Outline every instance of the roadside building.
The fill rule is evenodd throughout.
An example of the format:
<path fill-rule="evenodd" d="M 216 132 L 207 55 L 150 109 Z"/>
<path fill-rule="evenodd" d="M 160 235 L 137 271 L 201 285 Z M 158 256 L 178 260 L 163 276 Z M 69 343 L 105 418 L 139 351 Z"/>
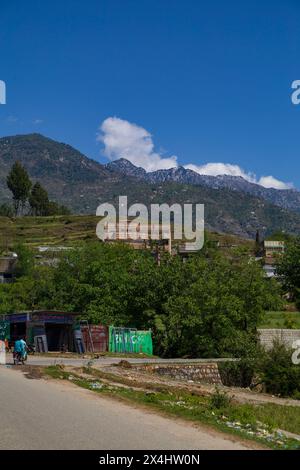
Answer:
<path fill-rule="evenodd" d="M 18 256 L 17 258 L 17 254 L 13 253 L 11 255 L 5 256 L 0 257 L 0 283 L 9 283 L 13 282 L 15 270 L 17 262 Z"/>
<path fill-rule="evenodd" d="M 79 315 L 78 313 L 54 311 L 33 311 L 29 312 L 21 312 L 4 315 L 2 320 L 9 323 L 9 337 L 11 344 L 20 337 L 25 337 L 28 344 L 35 345 L 37 351 L 41 352 L 56 351 L 75 351 L 76 348 L 74 331 L 76 330 L 77 320 Z"/>
<path fill-rule="evenodd" d="M 96 353 L 109 351 L 114 352 L 127 353 L 140 353 L 153 354 L 151 330 L 142 331 L 135 328 L 109 327 L 102 325 L 91 325 L 85 320 L 80 320 L 80 313 L 53 311 L 38 310 L 40 311 L 22 312 L 14 313 L 0 316 L 0 340 L 8 340 L 10 347 L 13 347 L 15 341 L 21 337 L 26 339 L 27 344 L 31 346 L 34 345 L 36 351 L 41 353 L 54 352 L 72 352 L 83 353 L 87 352 Z"/>

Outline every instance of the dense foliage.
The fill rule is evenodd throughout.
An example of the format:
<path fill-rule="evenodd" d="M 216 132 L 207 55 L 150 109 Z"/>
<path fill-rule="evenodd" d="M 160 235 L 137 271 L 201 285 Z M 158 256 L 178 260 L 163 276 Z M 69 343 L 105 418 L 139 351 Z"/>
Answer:
<path fill-rule="evenodd" d="M 61 205 L 49 200 L 49 197 L 47 192 L 38 181 L 34 185 L 31 191 L 28 202 L 29 202 L 31 214 L 35 216 L 42 216 L 61 215 L 65 215 L 71 213 L 65 206 Z"/>
<path fill-rule="evenodd" d="M 264 354 L 259 365 L 259 371 L 261 376 L 261 380 L 264 384 L 266 392 L 285 397 L 292 397 L 300 400 L 300 366 L 292 363 L 292 358 L 293 350 L 285 347 L 282 343 L 275 342 L 271 350 Z"/>
<path fill-rule="evenodd" d="M 241 359 L 233 362 L 224 362 L 219 364 L 219 369 L 223 384 L 228 386 L 249 387 L 258 387 L 263 391 L 272 394 L 284 397 L 291 397 L 296 399 L 300 399 L 300 368 L 298 364 L 293 364 L 292 357 L 294 350 L 285 346 L 282 342 L 275 341 L 271 349 L 267 351 L 258 345 L 252 348 L 247 356 L 241 356 Z"/>
<path fill-rule="evenodd" d="M 64 215 L 71 213 L 65 206 L 57 204 L 58 203 L 49 200 L 48 193 L 38 181 L 33 185 L 26 170 L 19 161 L 16 161 L 11 168 L 6 180 L 8 189 L 12 192 L 14 205 L 14 211 L 7 205 L 0 206 L 0 215 L 3 216 L 10 217 L 19 215 L 20 207 L 23 213 L 27 202 L 29 205 L 31 215 L 38 216 Z"/>
<path fill-rule="evenodd" d="M 16 215 L 18 215 L 19 210 L 24 208 L 30 194 L 32 184 L 29 177 L 27 172 L 20 162 L 16 161 L 13 165 L 7 177 L 7 185 L 10 191 L 12 192 L 15 212 Z"/>
<path fill-rule="evenodd" d="M 86 244 L 79 248 L 71 250 L 62 256 L 56 267 L 38 266 L 31 270 L 27 252 L 23 252 L 24 273 L 15 284 L 0 286 L 0 313 L 28 308 L 32 309 L 45 308 L 79 312 L 91 322 L 141 328 L 153 328 L 156 353 L 166 356 L 193 356 L 212 357 L 230 355 L 239 356 L 256 341 L 256 327 L 267 305 L 274 309 L 280 300 L 277 284 L 264 278 L 262 270 L 256 262 L 242 256 L 231 259 L 227 259 L 216 252 L 212 253 L 208 248 L 193 256 L 185 263 L 178 257 L 165 256 L 159 267 L 150 252 L 136 251 L 120 244 L 112 245 L 97 243 Z"/>
<path fill-rule="evenodd" d="M 285 253 L 279 258 L 277 266 L 277 272 L 280 276 L 282 280 L 284 288 L 287 292 L 291 293 L 293 297 L 296 302 L 298 308 L 300 308 L 300 237 L 292 239 L 286 243 Z"/>

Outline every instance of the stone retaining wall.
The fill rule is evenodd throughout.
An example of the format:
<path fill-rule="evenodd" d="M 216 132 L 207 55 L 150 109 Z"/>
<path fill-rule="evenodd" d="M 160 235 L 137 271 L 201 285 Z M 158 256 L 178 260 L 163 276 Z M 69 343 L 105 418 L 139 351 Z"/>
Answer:
<path fill-rule="evenodd" d="M 191 364 L 149 364 L 141 366 L 135 366 L 135 368 L 149 372 L 155 373 L 163 376 L 170 377 L 174 379 L 179 380 L 198 382 L 203 382 L 211 384 L 222 384 L 221 379 L 219 372 L 217 363 L 195 363 Z"/>

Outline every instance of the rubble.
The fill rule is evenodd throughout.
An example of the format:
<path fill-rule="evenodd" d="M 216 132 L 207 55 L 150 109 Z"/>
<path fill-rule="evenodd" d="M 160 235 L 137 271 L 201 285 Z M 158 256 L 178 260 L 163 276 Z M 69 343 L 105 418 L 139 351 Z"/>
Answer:
<path fill-rule="evenodd" d="M 222 416 L 216 420 L 220 424 L 224 424 L 228 427 L 244 433 L 250 436 L 262 439 L 266 439 L 268 442 L 273 444 L 282 448 L 291 448 L 290 437 L 286 436 L 281 430 L 272 430 L 266 425 L 258 421 L 252 425 L 251 423 L 243 424 L 238 421 L 229 421 L 226 416 Z M 300 443 L 297 447 L 297 443 L 295 441 L 294 447 L 300 449 Z M 213 411 L 211 415 L 215 415 Z"/>
<path fill-rule="evenodd" d="M 103 385 L 99 382 L 93 382 L 95 383 L 91 383 L 89 386 L 92 390 L 101 389 L 103 388 Z"/>

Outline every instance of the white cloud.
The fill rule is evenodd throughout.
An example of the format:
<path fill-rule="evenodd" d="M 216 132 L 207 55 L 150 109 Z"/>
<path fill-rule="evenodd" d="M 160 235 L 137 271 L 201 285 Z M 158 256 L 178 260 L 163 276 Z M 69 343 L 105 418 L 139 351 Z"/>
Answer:
<path fill-rule="evenodd" d="M 222 163 L 208 163 L 204 165 L 200 166 L 192 164 L 187 165 L 184 167 L 194 171 L 200 174 L 213 176 L 222 175 L 240 176 L 248 181 L 252 182 L 256 182 L 255 175 L 251 173 L 247 173 L 243 170 L 237 165 Z"/>
<path fill-rule="evenodd" d="M 194 171 L 200 174 L 213 176 L 224 175 L 239 176 L 252 183 L 258 184 L 266 188 L 285 189 L 291 189 L 294 185 L 291 183 L 286 183 L 281 181 L 277 179 L 272 176 L 262 176 L 258 181 L 254 173 L 247 172 L 237 165 L 228 164 L 224 163 L 208 163 L 201 166 L 189 164 L 184 167 Z"/>
<path fill-rule="evenodd" d="M 291 183 L 286 183 L 281 181 L 277 179 L 272 176 L 262 176 L 257 183 L 266 188 L 285 189 L 289 189 L 293 188 L 293 184 Z"/>
<path fill-rule="evenodd" d="M 178 167 L 177 156 L 165 157 L 154 149 L 154 145 L 151 134 L 144 128 L 128 121 L 115 117 L 109 117 L 102 122 L 96 139 L 104 144 L 104 154 L 111 160 L 115 160 L 121 158 L 125 158 L 137 166 L 144 168 L 147 172 Z M 258 179 L 255 174 L 244 170 L 239 166 L 233 164 L 218 162 L 213 162 L 202 165 L 189 164 L 184 167 L 190 169 L 200 174 L 213 176 L 224 175 L 239 176 L 252 183 L 258 184 L 266 188 L 285 189 L 289 189 L 293 187 L 292 183 L 286 183 L 279 180 L 272 176 L 263 176 Z"/>
<path fill-rule="evenodd" d="M 109 117 L 104 121 L 100 127 L 100 132 L 96 139 L 104 144 L 104 154 L 111 160 L 124 158 L 132 162 L 134 165 L 142 167 L 147 171 L 154 171 L 160 169 L 165 169 L 177 167 L 177 157 L 173 156 L 166 158 L 154 150 L 154 146 L 151 134 L 144 128 L 116 117 Z"/>

